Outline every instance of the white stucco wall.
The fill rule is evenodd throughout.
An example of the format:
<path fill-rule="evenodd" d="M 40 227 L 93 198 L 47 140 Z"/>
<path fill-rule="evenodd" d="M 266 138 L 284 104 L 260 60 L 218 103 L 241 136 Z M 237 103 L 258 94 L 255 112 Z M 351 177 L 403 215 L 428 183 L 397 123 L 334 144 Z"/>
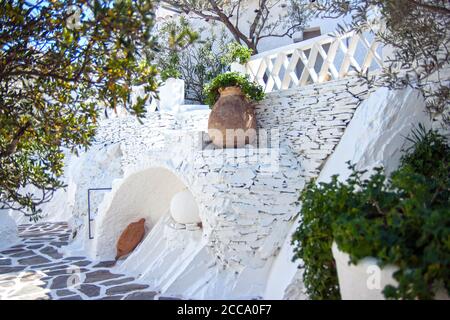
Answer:
<path fill-rule="evenodd" d="M 356 163 L 359 170 L 370 169 L 376 166 L 383 166 L 388 174 L 397 168 L 402 154 L 401 150 L 409 146 L 405 139 L 414 127 L 421 123 L 427 128 L 431 128 L 431 116 L 426 112 L 424 100 L 411 87 L 400 91 L 395 91 L 384 88 L 380 88 L 371 95 L 369 99 L 362 103 L 348 127 L 340 143 L 325 165 L 319 177 L 319 181 L 329 181 L 332 175 L 339 174 L 340 180 L 345 180 L 350 174 L 346 162 Z"/>
<path fill-rule="evenodd" d="M 13 218 L 8 215 L 8 210 L 0 210 L 0 250 L 6 248 L 10 247 L 16 244 L 19 240 L 17 227 L 16 223 Z"/>

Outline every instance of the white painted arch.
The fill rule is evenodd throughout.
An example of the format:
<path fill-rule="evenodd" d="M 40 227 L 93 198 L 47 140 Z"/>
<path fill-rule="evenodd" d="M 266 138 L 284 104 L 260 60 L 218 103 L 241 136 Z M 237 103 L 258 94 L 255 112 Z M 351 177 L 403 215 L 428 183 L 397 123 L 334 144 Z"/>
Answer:
<path fill-rule="evenodd" d="M 146 233 L 148 233 L 165 214 L 169 212 L 171 198 L 177 193 L 183 190 L 187 189 L 187 185 L 178 174 L 168 168 L 160 166 L 152 167 L 135 171 L 119 180 L 114 182 L 112 190 L 110 194 L 106 196 L 99 208 L 99 213 L 94 224 L 95 236 L 91 248 L 94 257 L 104 259 L 114 259 L 117 239 L 129 223 L 134 222 L 142 218 L 146 218 Z"/>

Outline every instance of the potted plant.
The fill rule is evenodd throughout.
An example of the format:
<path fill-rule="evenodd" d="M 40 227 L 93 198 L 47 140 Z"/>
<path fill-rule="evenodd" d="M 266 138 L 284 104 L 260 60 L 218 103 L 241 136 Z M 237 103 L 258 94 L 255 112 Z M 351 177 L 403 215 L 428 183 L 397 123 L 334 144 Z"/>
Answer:
<path fill-rule="evenodd" d="M 230 72 L 237 72 L 245 74 L 246 72 L 245 64 L 248 63 L 253 52 L 253 50 L 242 45 L 237 42 L 232 42 L 227 45 L 226 53 L 222 59 L 222 63 L 226 65 L 230 65 Z"/>
<path fill-rule="evenodd" d="M 372 299 L 392 298 L 397 299 L 424 299 L 447 298 L 450 291 L 450 252 L 448 245 L 450 234 L 450 149 L 444 138 L 437 133 L 420 127 L 414 134 L 414 144 L 401 159 L 400 167 L 387 180 L 382 168 L 377 168 L 369 178 L 363 179 L 366 172 L 356 170 L 354 165 L 350 167 L 354 173 L 344 182 L 339 182 L 335 175 L 330 183 L 311 184 L 301 193 L 303 221 L 294 235 L 293 243 L 297 245 L 295 255 L 304 260 L 305 274 L 305 284 L 312 295 L 317 298 Z"/>
<path fill-rule="evenodd" d="M 184 80 L 180 78 L 180 72 L 176 69 L 166 69 L 161 72 L 161 79 L 164 83 L 158 88 L 159 108 L 160 111 L 173 111 L 177 110 L 180 106 L 184 104 L 185 88 L 185 84 Z"/>
<path fill-rule="evenodd" d="M 172 20 L 156 25 L 158 33 L 158 40 L 157 53 L 155 56 L 155 64 L 158 68 L 162 84 L 159 89 L 159 109 L 172 112 L 179 110 L 179 107 L 184 104 L 185 90 L 185 83 L 182 77 L 180 65 L 182 52 L 194 44 L 199 38 L 199 33 L 195 31 L 187 20 L 182 17 L 180 19 Z"/>
<path fill-rule="evenodd" d="M 160 75 L 161 79 L 163 82 L 167 82 L 170 79 L 181 79 L 181 74 L 179 70 L 176 67 L 171 65 L 161 71 Z"/>
<path fill-rule="evenodd" d="M 185 83 L 183 79 L 181 79 L 181 74 L 177 67 L 176 63 L 170 64 L 160 72 L 160 76 L 163 83 L 159 88 L 158 92 L 159 100 L 159 110 L 164 111 L 174 111 L 180 106 L 184 104 L 185 88 Z"/>
<path fill-rule="evenodd" d="M 204 91 L 207 103 L 212 109 L 208 122 L 208 133 L 213 143 L 219 147 L 241 147 L 246 144 L 250 144 L 256 139 L 256 121 L 254 109 L 251 102 L 261 100 L 265 97 L 262 87 L 256 83 L 249 81 L 248 76 L 235 72 L 227 72 L 218 76 L 205 86 Z"/>

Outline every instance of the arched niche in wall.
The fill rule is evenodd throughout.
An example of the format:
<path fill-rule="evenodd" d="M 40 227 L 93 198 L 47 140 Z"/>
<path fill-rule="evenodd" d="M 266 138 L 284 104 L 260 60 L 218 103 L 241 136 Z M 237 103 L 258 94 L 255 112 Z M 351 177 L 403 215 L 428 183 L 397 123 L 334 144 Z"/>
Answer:
<path fill-rule="evenodd" d="M 106 204 L 102 204 L 95 222 L 95 235 L 93 247 L 95 257 L 102 259 L 112 259 L 115 255 L 116 243 L 121 233 L 129 223 L 137 221 L 142 218 L 146 218 L 146 234 L 148 234 L 161 217 L 170 211 L 171 199 L 179 192 L 186 191 L 187 187 L 179 177 L 174 172 L 162 167 L 154 167 L 136 172 L 126 177 L 118 186 L 114 188 L 108 199 Z"/>

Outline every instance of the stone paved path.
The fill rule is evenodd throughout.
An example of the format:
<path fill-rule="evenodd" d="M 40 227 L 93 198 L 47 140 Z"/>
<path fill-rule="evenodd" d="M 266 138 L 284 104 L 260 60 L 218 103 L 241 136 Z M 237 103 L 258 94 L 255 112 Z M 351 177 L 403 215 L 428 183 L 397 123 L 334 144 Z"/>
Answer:
<path fill-rule="evenodd" d="M 19 234 L 23 242 L 0 252 L 0 300 L 13 299 L 25 299 L 29 300 L 42 299 L 71 299 L 76 300 L 89 299 L 127 300 L 132 299 L 146 300 L 167 299 L 148 289 L 148 285 L 137 283 L 133 277 L 110 272 L 110 268 L 115 261 L 92 262 L 84 257 L 64 257 L 58 252 L 58 248 L 67 245 L 70 231 L 66 223 L 40 223 L 19 226 Z"/>

